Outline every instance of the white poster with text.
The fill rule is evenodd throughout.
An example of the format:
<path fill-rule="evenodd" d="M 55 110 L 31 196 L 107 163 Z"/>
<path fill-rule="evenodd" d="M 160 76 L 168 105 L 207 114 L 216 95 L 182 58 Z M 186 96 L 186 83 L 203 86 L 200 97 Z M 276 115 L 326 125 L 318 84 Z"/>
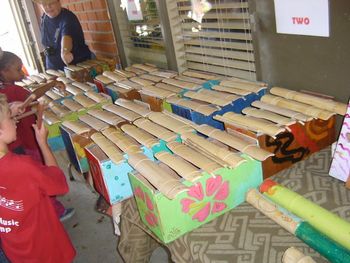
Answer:
<path fill-rule="evenodd" d="M 328 0 L 274 0 L 276 20 L 277 33 L 304 35 L 316 36 L 329 37 L 329 5 Z"/>

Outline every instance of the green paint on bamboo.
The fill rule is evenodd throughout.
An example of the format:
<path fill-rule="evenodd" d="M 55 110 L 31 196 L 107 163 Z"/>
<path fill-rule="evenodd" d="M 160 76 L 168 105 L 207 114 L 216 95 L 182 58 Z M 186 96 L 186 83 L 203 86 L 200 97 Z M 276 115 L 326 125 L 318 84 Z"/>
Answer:
<path fill-rule="evenodd" d="M 349 250 L 339 245 L 335 242 L 331 240 L 327 237 L 318 232 L 316 229 L 306 222 L 302 222 L 296 230 L 295 235 L 304 242 L 317 251 L 331 262 L 334 263 L 339 263 L 350 262 L 350 257 Z"/>
<path fill-rule="evenodd" d="M 325 209 L 311 201 L 296 193 L 280 185 L 273 185 L 268 191 L 264 193 L 266 195 L 272 200 L 281 206 L 298 216 L 306 221 L 316 229 L 320 232 L 344 247 L 350 251 L 350 223 L 341 218 L 335 214 Z M 332 228 L 330 224 L 337 227 Z"/>

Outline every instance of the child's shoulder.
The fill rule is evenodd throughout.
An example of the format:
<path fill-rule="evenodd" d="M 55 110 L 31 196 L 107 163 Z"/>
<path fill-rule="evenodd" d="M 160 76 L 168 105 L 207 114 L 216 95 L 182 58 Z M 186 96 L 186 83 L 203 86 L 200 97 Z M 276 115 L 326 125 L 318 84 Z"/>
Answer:
<path fill-rule="evenodd" d="M 38 162 L 32 159 L 30 156 L 26 155 L 21 155 L 12 153 L 8 153 L 6 157 L 6 162 L 9 164 L 15 165 L 17 167 L 24 167 L 22 166 L 29 167 L 35 167 L 40 166 L 42 165 Z"/>

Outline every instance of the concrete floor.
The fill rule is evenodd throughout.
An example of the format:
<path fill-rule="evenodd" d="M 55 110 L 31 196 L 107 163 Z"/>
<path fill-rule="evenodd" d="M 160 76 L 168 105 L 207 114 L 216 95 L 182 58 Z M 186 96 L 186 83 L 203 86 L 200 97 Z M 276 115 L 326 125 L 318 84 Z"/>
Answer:
<path fill-rule="evenodd" d="M 92 191 L 82 178 L 75 174 L 76 181 L 69 181 L 68 176 L 68 161 L 66 152 L 62 151 L 55 154 L 60 166 L 64 171 L 67 176 L 67 180 L 70 186 L 70 190 L 67 195 L 57 198 L 67 207 L 74 207 L 76 210 L 76 214 L 70 219 L 63 223 L 70 237 L 77 252 L 77 255 L 74 261 L 76 263 L 94 263 L 98 262 L 105 263 L 124 263 L 117 250 L 118 237 L 114 235 L 114 231 L 111 219 L 108 217 L 96 212 L 94 208 L 98 195 Z M 168 263 L 166 252 L 160 248 L 153 253 L 150 263 Z"/>

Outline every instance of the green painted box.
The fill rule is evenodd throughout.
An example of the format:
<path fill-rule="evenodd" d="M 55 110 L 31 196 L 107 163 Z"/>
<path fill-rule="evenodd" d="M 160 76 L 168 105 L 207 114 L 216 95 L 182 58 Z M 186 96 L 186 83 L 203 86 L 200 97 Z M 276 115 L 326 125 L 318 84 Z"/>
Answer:
<path fill-rule="evenodd" d="M 183 184 L 189 187 L 189 190 L 178 194 L 175 199 L 171 200 L 166 197 L 156 189 L 140 174 L 135 171 L 129 174 L 130 180 L 140 215 L 142 220 L 158 238 L 165 243 L 169 243 L 184 234 L 208 222 L 232 209 L 245 201 L 246 192 L 250 189 L 258 187 L 262 182 L 262 172 L 261 163 L 245 155 L 242 155 L 247 161 L 233 169 L 227 168 L 221 168 L 214 174 L 203 172 L 202 177 L 193 183 L 184 180 Z"/>

